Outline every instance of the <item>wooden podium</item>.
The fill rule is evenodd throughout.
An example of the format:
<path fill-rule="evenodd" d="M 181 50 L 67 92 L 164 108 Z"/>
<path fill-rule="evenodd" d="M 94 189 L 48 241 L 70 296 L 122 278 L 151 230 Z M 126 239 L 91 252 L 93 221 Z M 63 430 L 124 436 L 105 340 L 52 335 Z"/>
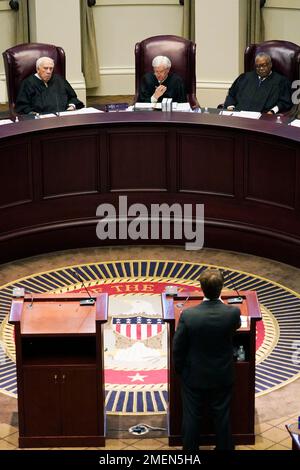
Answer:
<path fill-rule="evenodd" d="M 241 328 L 236 332 L 233 342 L 235 347 L 243 345 L 246 353 L 245 362 L 235 362 L 235 381 L 231 414 L 231 424 L 235 444 L 253 444 L 255 440 L 254 420 L 255 410 L 255 354 L 256 322 L 262 319 L 255 291 L 239 291 L 244 303 L 236 305 L 240 308 L 243 322 Z M 196 294 L 182 293 L 173 297 L 167 297 L 163 302 L 163 315 L 168 328 L 169 374 L 169 408 L 168 412 L 169 446 L 181 445 L 182 441 L 181 431 L 182 413 L 180 382 L 179 377 L 175 374 L 172 361 L 172 345 L 175 328 L 182 310 L 199 304 L 203 299 L 203 294 Z M 208 414 L 203 416 L 203 422 L 201 440 L 202 445 L 214 443 L 214 430 L 212 421 Z M 229 299 L 238 295 L 230 291 L 223 291 L 222 299 L 226 304 Z"/>
<path fill-rule="evenodd" d="M 11 309 L 9 322 L 15 326 L 16 357 L 18 393 L 19 431 L 19 447 L 53 447 L 62 446 L 66 447 L 105 446 L 105 415 L 104 409 L 105 404 L 102 327 L 107 320 L 108 294 L 95 295 L 95 305 L 80 305 L 80 300 L 86 299 L 86 295 L 78 294 L 50 295 L 44 294 L 37 294 L 13 299 Z"/>

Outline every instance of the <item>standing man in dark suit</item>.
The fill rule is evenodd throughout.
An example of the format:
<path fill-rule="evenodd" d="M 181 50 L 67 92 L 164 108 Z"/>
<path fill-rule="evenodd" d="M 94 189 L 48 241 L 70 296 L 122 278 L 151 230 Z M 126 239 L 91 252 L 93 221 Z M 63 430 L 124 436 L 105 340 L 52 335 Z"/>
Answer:
<path fill-rule="evenodd" d="M 208 269 L 200 275 L 200 284 L 205 296 L 202 303 L 195 307 L 184 310 L 180 317 L 179 323 L 174 336 L 173 347 L 173 355 L 175 370 L 181 377 L 183 412 L 183 450 L 189 452 L 198 452 L 200 430 L 201 412 L 203 405 L 209 404 L 213 416 L 216 435 L 216 450 L 234 450 L 230 426 L 230 406 L 234 376 L 233 349 L 232 339 L 235 332 L 240 326 L 240 310 L 236 307 L 225 305 L 220 298 L 220 294 L 223 287 L 224 281 L 222 273 L 216 269 Z"/>

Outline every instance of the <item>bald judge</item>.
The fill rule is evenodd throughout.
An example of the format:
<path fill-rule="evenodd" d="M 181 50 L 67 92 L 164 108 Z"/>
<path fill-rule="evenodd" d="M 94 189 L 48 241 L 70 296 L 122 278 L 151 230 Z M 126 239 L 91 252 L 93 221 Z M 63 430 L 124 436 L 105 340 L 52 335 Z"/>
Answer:
<path fill-rule="evenodd" d="M 55 62 L 49 57 L 40 57 L 36 63 L 36 73 L 22 81 L 16 102 L 16 112 L 20 114 L 29 114 L 52 113 L 64 111 L 69 111 L 82 108 L 85 105 L 78 99 L 76 94 L 69 82 L 59 75 L 53 74 Z"/>
<path fill-rule="evenodd" d="M 265 53 L 258 53 L 255 58 L 255 70 L 240 75 L 235 81 L 230 88 L 224 104 L 224 108 L 229 110 L 246 111 L 254 111 L 263 113 L 274 114 L 281 112 L 287 111 L 292 107 L 291 94 L 291 85 L 288 79 L 284 76 L 272 70 L 272 61 L 270 56 Z"/>

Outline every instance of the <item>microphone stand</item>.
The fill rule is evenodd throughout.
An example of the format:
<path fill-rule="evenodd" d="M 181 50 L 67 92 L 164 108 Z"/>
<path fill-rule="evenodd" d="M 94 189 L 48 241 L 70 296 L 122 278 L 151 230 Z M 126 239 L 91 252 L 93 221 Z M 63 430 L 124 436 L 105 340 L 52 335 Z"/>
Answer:
<path fill-rule="evenodd" d="M 225 279 L 224 273 L 223 271 L 223 276 L 225 281 L 228 280 L 237 294 L 237 297 L 233 297 L 228 299 L 228 304 L 239 304 L 243 303 L 243 298 L 240 294 L 235 284 L 231 278 L 232 277 L 227 276 Z"/>
<path fill-rule="evenodd" d="M 181 309 L 180 311 L 180 315 L 182 313 L 183 309 L 183 308 L 189 299 L 190 297 L 190 295 L 188 295 L 186 299 L 185 298 L 184 302 L 177 303 L 176 306 L 176 307 Z"/>
<path fill-rule="evenodd" d="M 87 293 L 89 298 L 80 300 L 80 305 L 83 306 L 90 306 L 95 304 L 95 299 L 91 296 L 89 291 L 86 286 L 83 279 L 76 270 L 73 270 L 72 272 L 77 279 L 82 283 L 81 286 L 81 287 L 85 287 L 84 288 Z"/>

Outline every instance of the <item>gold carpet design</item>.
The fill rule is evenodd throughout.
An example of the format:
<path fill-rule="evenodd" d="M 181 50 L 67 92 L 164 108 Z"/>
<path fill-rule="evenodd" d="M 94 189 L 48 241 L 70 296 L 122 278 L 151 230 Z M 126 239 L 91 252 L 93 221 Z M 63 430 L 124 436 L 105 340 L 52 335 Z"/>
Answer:
<path fill-rule="evenodd" d="M 132 261 L 125 260 L 77 265 L 76 268 L 85 281 L 88 288 L 95 292 L 110 292 L 110 302 L 117 310 L 110 309 L 110 317 L 105 338 L 105 357 L 107 373 L 106 398 L 108 412 L 120 414 L 134 412 L 156 413 L 165 412 L 167 403 L 166 372 L 166 354 L 164 350 L 164 326 L 160 324 L 161 313 L 157 306 L 153 309 L 152 302 L 156 303 L 167 285 L 177 285 L 180 290 L 197 290 L 199 274 L 210 265 L 175 261 L 140 260 Z M 225 287 L 231 289 L 235 287 L 240 290 L 255 290 L 258 295 L 263 316 L 262 328 L 257 331 L 257 346 L 256 391 L 258 395 L 267 393 L 294 380 L 299 377 L 300 365 L 297 354 L 297 346 L 300 342 L 300 300 L 299 295 L 285 287 L 258 276 L 220 266 L 215 266 L 223 269 L 226 278 Z M 13 287 L 24 287 L 27 291 L 35 293 L 50 293 L 69 292 L 83 288 L 72 272 L 74 265 L 47 272 L 37 273 L 25 278 L 19 279 L 0 288 L 0 391 L 12 396 L 17 396 L 16 381 L 13 330 L 8 323 L 8 317 Z M 131 297 L 131 313 L 121 317 L 127 295 Z M 138 298 L 148 302 L 152 314 L 140 306 L 135 305 Z M 143 377 L 147 368 L 146 361 L 149 357 L 153 363 L 147 374 L 150 378 Z M 127 375 L 123 377 L 122 390 L 117 382 L 121 373 Z M 143 331 L 143 337 L 136 341 L 137 331 Z M 127 365 L 117 366 L 120 356 Z M 131 330 L 130 336 L 120 332 L 125 330 L 127 321 L 127 331 Z M 142 359 L 139 364 L 134 363 L 133 357 Z"/>

